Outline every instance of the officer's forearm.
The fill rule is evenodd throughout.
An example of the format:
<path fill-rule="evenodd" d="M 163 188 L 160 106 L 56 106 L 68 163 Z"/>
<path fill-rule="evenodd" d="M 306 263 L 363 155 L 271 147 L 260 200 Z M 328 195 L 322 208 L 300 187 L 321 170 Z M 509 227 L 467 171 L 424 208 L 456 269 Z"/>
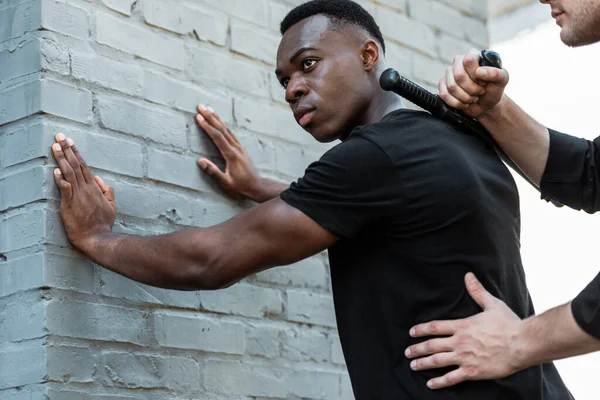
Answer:
<path fill-rule="evenodd" d="M 515 341 L 515 347 L 517 351 L 518 364 L 523 368 L 565 358 L 581 355 L 600 350 L 600 341 L 584 332 L 577 324 L 573 316 L 570 303 L 550 310 L 538 316 L 531 317 L 523 321 L 522 327 Z"/>
<path fill-rule="evenodd" d="M 549 151 L 549 133 L 548 129 L 536 121 L 505 95 L 502 100 L 494 109 L 478 118 L 500 146 L 531 180 L 539 186 L 547 163 Z"/>

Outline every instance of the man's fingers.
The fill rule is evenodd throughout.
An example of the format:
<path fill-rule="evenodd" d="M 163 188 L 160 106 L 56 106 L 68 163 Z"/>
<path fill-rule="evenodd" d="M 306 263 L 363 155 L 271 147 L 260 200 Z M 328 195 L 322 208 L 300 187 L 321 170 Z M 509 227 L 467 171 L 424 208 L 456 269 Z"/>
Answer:
<path fill-rule="evenodd" d="M 406 357 L 413 359 L 416 358 L 427 356 L 438 353 L 442 353 L 452 351 L 452 338 L 442 338 L 440 339 L 432 339 L 425 342 L 419 343 L 409 347 L 405 352 Z"/>
<path fill-rule="evenodd" d="M 438 378 L 434 378 L 427 382 L 427 386 L 431 389 L 437 390 L 453 386 L 463 382 L 469 379 L 468 374 L 466 374 L 463 368 L 459 368 L 452 371 L 443 376 Z"/>
<path fill-rule="evenodd" d="M 198 159 L 198 164 L 202 170 L 212 177 L 212 178 L 216 180 L 218 184 L 222 186 L 226 183 L 227 179 L 227 175 L 220 170 L 214 163 L 207 159 Z"/>
<path fill-rule="evenodd" d="M 71 165 L 67 160 L 60 144 L 56 142 L 52 147 L 53 154 L 55 159 L 57 163 L 62 176 L 71 186 L 71 190 L 75 190 L 78 186 L 77 177 L 76 179 L 75 173 Z"/>
<path fill-rule="evenodd" d="M 86 182 L 81 169 L 81 166 L 71 147 L 74 141 L 68 139 L 63 133 L 58 133 L 55 138 L 57 142 L 61 145 L 63 154 L 64 154 L 65 158 L 70 165 L 73 171 L 79 186 L 83 186 Z"/>
<path fill-rule="evenodd" d="M 466 71 L 461 58 L 457 57 L 452 67 L 448 68 L 451 70 L 453 79 L 455 80 L 457 85 L 462 89 L 469 95 L 474 97 L 479 96 L 485 94 L 485 88 L 473 79 Z"/>
<path fill-rule="evenodd" d="M 468 107 L 468 104 L 463 103 L 458 100 L 451 95 L 448 91 L 446 85 L 445 78 L 443 78 L 439 81 L 438 88 L 440 98 L 450 106 L 457 109 L 464 109 Z"/>
<path fill-rule="evenodd" d="M 229 130 L 228 126 L 224 123 L 211 107 L 207 107 L 203 105 L 198 105 L 198 111 L 208 123 L 211 126 L 215 129 L 219 131 L 231 146 L 235 146 L 239 145 L 239 142 L 233 133 Z"/>
<path fill-rule="evenodd" d="M 411 368 L 415 371 L 420 371 L 425 370 L 442 368 L 452 366 L 459 365 L 459 361 L 455 353 L 451 352 L 447 352 L 445 353 L 437 353 L 431 356 L 414 360 L 410 364 Z"/>
<path fill-rule="evenodd" d="M 446 336 L 453 335 L 457 330 L 461 320 L 456 320 L 454 321 L 434 321 L 417 325 L 413 327 L 410 331 L 410 336 L 416 338 L 420 337 L 433 336 Z"/>
<path fill-rule="evenodd" d="M 477 80 L 483 81 L 494 84 L 501 87 L 504 87 L 508 85 L 510 78 L 508 71 L 504 69 L 500 69 L 492 67 L 480 67 L 475 70 Z"/>
<path fill-rule="evenodd" d="M 498 300 L 488 292 L 479 281 L 473 273 L 468 273 L 465 277 L 465 283 L 468 291 L 470 295 L 477 304 L 484 310 L 486 310 L 495 305 Z"/>
<path fill-rule="evenodd" d="M 95 176 L 94 179 L 98 185 L 100 189 L 110 203 L 115 201 L 114 189 L 111 186 L 106 184 L 99 176 Z"/>
<path fill-rule="evenodd" d="M 65 200 L 70 200 L 72 197 L 72 188 L 71 184 L 67 182 L 67 181 L 61 172 L 62 171 L 58 168 L 57 167 L 54 171 L 54 177 L 57 184 L 59 188 L 61 193 L 61 197 Z"/>
<path fill-rule="evenodd" d="M 68 138 L 67 140 L 76 157 L 79 162 L 83 176 L 86 182 L 92 182 L 93 178 L 88 166 L 78 149 L 78 148 L 72 139 Z"/>
<path fill-rule="evenodd" d="M 221 131 L 213 127 L 202 115 L 198 114 L 196 117 L 196 119 L 201 128 L 206 132 L 213 141 L 225 159 L 228 160 L 234 156 L 234 150 L 231 143 L 225 136 Z"/>
<path fill-rule="evenodd" d="M 476 72 L 479 67 L 479 62 L 481 58 L 481 53 L 476 49 L 471 49 L 464 57 L 462 60 L 462 64 L 465 71 L 473 81 L 477 81 Z"/>
<path fill-rule="evenodd" d="M 446 87 L 451 95 L 458 100 L 466 105 L 474 103 L 478 101 L 478 97 L 470 94 L 461 87 L 462 85 L 457 82 L 455 78 L 455 73 L 452 68 L 448 68 L 446 72 Z M 473 85 L 466 84 L 467 88 Z M 478 89 L 477 92 L 481 92 Z"/>

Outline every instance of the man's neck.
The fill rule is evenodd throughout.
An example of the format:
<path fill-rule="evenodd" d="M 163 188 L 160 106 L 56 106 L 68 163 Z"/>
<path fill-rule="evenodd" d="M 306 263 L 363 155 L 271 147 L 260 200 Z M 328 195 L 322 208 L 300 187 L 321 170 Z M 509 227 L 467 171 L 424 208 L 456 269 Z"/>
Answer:
<path fill-rule="evenodd" d="M 376 95 L 364 116 L 365 119 L 365 123 L 376 123 L 381 121 L 384 116 L 395 110 L 405 108 L 401 98 L 397 95 L 391 92 L 382 91 Z"/>

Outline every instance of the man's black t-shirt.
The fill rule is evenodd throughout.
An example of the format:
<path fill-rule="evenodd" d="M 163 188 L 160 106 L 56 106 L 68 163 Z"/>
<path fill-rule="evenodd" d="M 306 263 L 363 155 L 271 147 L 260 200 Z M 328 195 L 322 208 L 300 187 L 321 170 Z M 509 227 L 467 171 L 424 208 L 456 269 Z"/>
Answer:
<path fill-rule="evenodd" d="M 399 109 L 383 118 L 381 122 L 356 128 L 346 140 L 330 150 L 317 162 L 311 164 L 302 178 L 280 196 L 283 200 L 306 214 L 340 239 L 329 251 L 335 308 L 340 337 L 355 395 L 358 400 L 391 399 L 427 400 L 431 399 L 524 400 L 571 399 L 570 395 L 552 364 L 534 367 L 502 380 L 464 383 L 452 388 L 436 391 L 427 388 L 426 381 L 444 371 L 413 372 L 404 354 L 405 348 L 414 343 L 407 332 L 414 324 L 439 319 L 463 318 L 481 311 L 468 295 L 464 285 L 464 274 L 474 271 L 491 293 L 505 301 L 522 318 L 534 313 L 526 285 L 519 250 L 520 221 L 518 191 L 510 173 L 491 149 L 479 139 L 465 134 L 423 112 Z"/>

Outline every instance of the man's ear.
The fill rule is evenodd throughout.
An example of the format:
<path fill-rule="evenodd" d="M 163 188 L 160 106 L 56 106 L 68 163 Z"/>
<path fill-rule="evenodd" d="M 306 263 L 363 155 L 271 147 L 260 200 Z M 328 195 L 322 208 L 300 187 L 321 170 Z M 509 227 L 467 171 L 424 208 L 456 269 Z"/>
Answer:
<path fill-rule="evenodd" d="M 379 62 L 380 58 L 380 51 L 379 47 L 375 41 L 370 38 L 363 43 L 362 48 L 362 54 L 361 54 L 365 71 L 371 71 L 376 67 Z"/>

